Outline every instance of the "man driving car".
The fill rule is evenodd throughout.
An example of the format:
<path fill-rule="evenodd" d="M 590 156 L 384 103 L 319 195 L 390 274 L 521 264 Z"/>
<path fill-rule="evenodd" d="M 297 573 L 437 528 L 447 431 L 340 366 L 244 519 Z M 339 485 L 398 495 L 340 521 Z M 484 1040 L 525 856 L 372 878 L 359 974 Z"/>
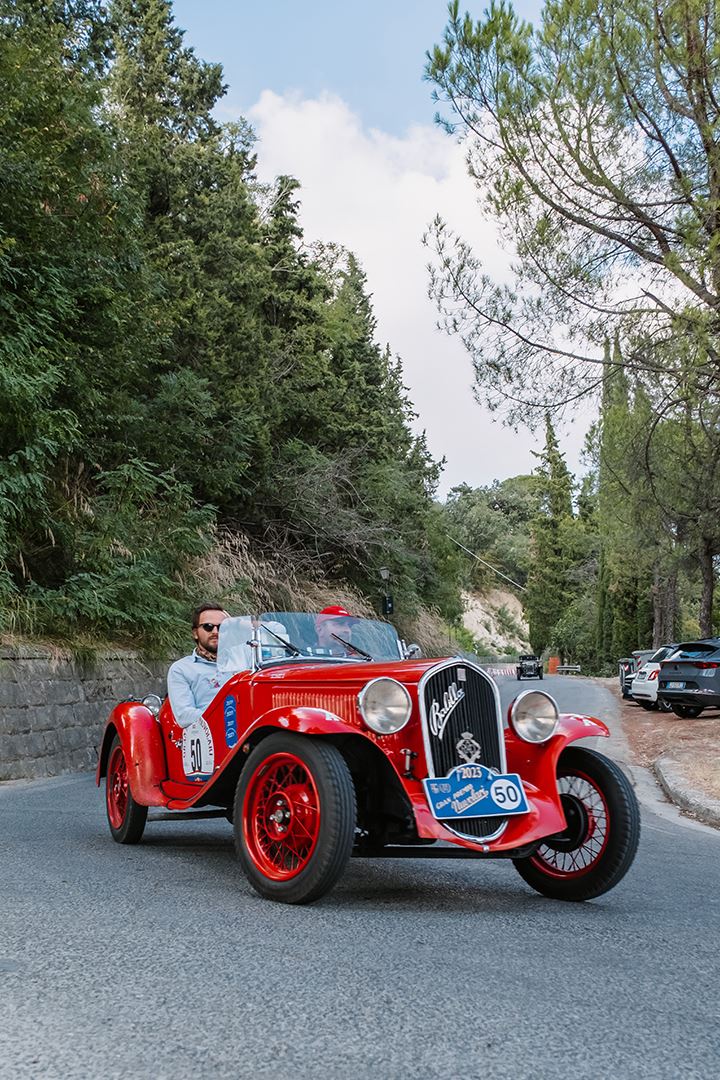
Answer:
<path fill-rule="evenodd" d="M 196 643 L 195 648 L 190 655 L 182 658 L 171 665 L 167 675 L 168 693 L 174 718 L 181 728 L 186 728 L 199 720 L 219 689 L 231 676 L 232 672 L 219 672 L 217 666 L 217 654 L 220 625 L 229 617 L 228 613 L 217 604 L 207 602 L 197 607 L 192 614 L 192 635 Z"/>

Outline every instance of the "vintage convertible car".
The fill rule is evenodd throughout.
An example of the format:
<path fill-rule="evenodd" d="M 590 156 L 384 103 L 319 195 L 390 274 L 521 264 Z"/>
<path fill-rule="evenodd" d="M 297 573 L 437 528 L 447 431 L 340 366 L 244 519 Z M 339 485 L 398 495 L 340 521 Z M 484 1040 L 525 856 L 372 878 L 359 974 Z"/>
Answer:
<path fill-rule="evenodd" d="M 525 678 L 543 678 L 543 665 L 537 655 L 533 654 L 519 655 L 516 667 L 516 676 L 519 681 Z"/>
<path fill-rule="evenodd" d="M 249 881 L 261 895 L 290 904 L 315 900 L 335 885 L 350 857 L 510 858 L 525 881 L 541 894 L 558 899 L 587 900 L 606 892 L 624 876 L 633 860 L 639 837 L 639 809 L 631 786 L 618 766 L 593 750 L 572 745 L 581 739 L 609 734 L 602 721 L 581 715 L 560 715 L 550 695 L 528 690 L 515 698 L 504 725 L 497 686 L 479 666 L 463 658 L 408 659 L 391 625 L 359 619 L 320 646 L 312 614 L 269 613 L 255 617 L 228 619 L 221 627 L 218 658 L 220 689 L 198 723 L 181 730 L 168 703 L 152 697 L 118 703 L 108 719 L 100 746 L 97 783 L 106 777 L 106 808 L 111 834 L 118 843 L 137 843 L 142 837 L 150 807 L 162 808 L 161 817 L 227 816 L 233 823 L 237 853 Z"/>

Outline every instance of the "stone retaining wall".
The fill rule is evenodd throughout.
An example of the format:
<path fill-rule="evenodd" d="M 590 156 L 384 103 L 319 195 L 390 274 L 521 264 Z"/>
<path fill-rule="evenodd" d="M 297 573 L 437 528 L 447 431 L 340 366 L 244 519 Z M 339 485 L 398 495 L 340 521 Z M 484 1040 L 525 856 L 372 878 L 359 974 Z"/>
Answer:
<path fill-rule="evenodd" d="M 63 773 L 95 768 L 103 725 L 114 705 L 123 699 L 140 698 L 149 693 L 166 694 L 165 678 L 169 662 L 147 664 L 135 653 L 118 651 L 99 655 L 90 667 L 71 658 L 28 647 L 0 648 L 0 780 L 53 776 Z"/>

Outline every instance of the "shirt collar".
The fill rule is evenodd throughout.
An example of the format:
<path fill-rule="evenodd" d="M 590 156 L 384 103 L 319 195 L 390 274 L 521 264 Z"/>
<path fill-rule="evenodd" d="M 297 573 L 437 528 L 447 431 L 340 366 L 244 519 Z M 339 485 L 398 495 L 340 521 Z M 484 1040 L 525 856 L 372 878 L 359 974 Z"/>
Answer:
<path fill-rule="evenodd" d="M 208 664 L 212 665 L 216 665 L 217 661 L 210 661 L 203 657 L 198 654 L 196 649 L 194 649 L 192 654 L 192 658 L 194 662 L 199 662 Z"/>

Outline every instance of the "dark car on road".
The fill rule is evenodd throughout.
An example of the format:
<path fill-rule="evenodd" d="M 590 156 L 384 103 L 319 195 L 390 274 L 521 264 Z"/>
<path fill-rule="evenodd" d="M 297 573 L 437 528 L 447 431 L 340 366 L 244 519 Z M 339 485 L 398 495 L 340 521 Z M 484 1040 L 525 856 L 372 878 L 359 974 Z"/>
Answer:
<path fill-rule="evenodd" d="M 519 681 L 525 678 L 543 678 L 543 667 L 542 662 L 535 654 L 529 654 L 525 655 L 519 655 L 516 667 L 516 676 Z"/>
<path fill-rule="evenodd" d="M 720 637 L 679 644 L 676 654 L 661 662 L 658 691 L 658 699 L 668 704 L 676 715 L 682 718 L 697 718 L 705 708 L 720 707 Z"/>

